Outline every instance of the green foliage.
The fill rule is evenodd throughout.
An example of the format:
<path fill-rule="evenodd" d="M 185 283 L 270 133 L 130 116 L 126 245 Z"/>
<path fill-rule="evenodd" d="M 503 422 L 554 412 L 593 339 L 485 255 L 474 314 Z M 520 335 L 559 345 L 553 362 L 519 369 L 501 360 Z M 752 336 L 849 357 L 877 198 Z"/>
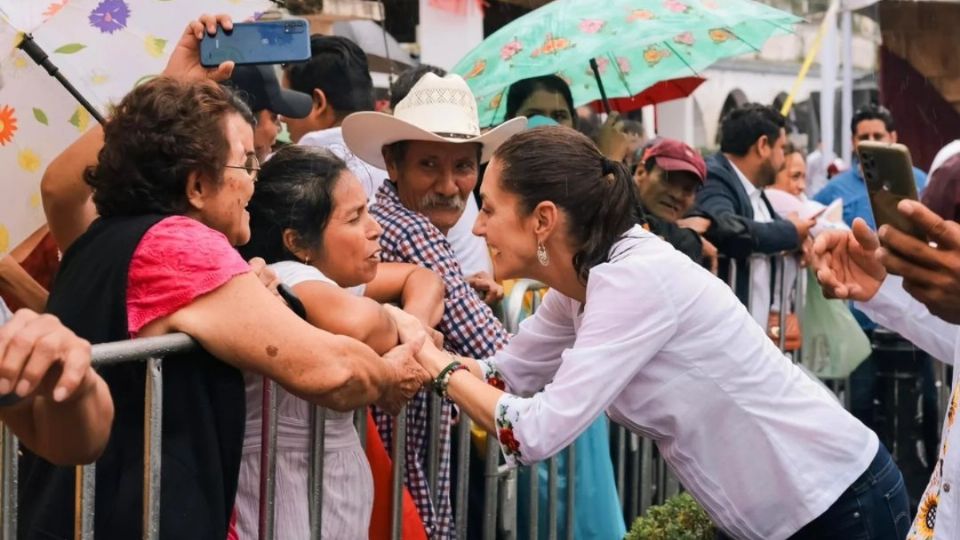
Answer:
<path fill-rule="evenodd" d="M 663 505 L 653 506 L 646 511 L 645 515 L 637 519 L 627 534 L 624 540 L 712 540 L 715 535 L 715 529 L 709 517 L 699 504 L 687 493 L 682 493 L 667 500 Z"/>

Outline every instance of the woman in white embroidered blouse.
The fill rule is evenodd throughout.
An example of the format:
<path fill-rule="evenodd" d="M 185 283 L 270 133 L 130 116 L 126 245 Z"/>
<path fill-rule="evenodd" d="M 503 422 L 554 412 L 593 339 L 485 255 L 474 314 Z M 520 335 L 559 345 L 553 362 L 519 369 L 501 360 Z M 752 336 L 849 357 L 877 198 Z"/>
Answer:
<path fill-rule="evenodd" d="M 874 434 L 842 408 L 828 391 L 810 379 L 780 353 L 725 284 L 637 224 L 635 187 L 623 165 L 606 160 L 587 138 L 565 127 L 543 127 L 518 134 L 501 146 L 488 167 L 481 194 L 484 205 L 474 230 L 491 247 L 497 279 L 532 277 L 551 287 L 539 310 L 522 324 L 519 333 L 494 357 L 480 361 L 450 356 L 427 344 L 418 356 L 439 391 L 457 403 L 480 425 L 497 435 L 508 464 L 531 463 L 558 453 L 602 412 L 639 434 L 653 439 L 682 484 L 706 509 L 720 529 L 734 538 L 903 539 L 910 515 L 902 475 Z M 418 322 L 396 312 L 402 336 L 418 332 Z"/>

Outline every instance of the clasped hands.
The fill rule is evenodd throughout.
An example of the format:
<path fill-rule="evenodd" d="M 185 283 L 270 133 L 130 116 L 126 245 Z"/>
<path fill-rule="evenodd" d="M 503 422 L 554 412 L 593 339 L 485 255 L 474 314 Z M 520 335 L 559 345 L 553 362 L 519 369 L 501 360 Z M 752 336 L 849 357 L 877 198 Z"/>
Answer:
<path fill-rule="evenodd" d="M 426 327 L 419 319 L 392 305 L 384 305 L 385 309 L 396 324 L 401 344 L 389 351 L 383 356 L 397 371 L 396 379 L 398 383 L 390 387 L 385 394 L 376 404 L 391 414 L 397 414 L 404 405 L 418 393 L 423 386 L 432 384 L 433 378 L 440 369 L 433 371 L 433 364 L 427 359 L 432 355 L 422 354 L 428 351 L 439 352 L 443 344 L 443 336 L 433 328 Z"/>

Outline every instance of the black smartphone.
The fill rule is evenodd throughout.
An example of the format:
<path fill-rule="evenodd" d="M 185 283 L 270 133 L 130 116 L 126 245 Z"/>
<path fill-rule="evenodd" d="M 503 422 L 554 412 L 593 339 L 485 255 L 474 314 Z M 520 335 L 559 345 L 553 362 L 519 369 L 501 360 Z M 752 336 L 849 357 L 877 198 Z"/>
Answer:
<path fill-rule="evenodd" d="M 897 204 L 903 199 L 918 200 L 917 192 L 911 157 L 908 148 L 901 144 L 895 144 L 865 141 L 856 146 L 873 214 L 878 228 L 886 224 L 926 242 L 925 233 L 901 214 L 897 209 Z"/>
<path fill-rule="evenodd" d="M 287 304 L 289 308 L 301 318 L 305 320 L 307 319 L 307 313 L 304 305 L 291 287 L 283 283 L 280 283 L 277 289 L 280 296 Z"/>
<path fill-rule="evenodd" d="M 304 18 L 291 18 L 281 20 L 234 24 L 231 32 L 226 32 L 219 26 L 215 35 L 205 35 L 200 44 L 201 64 L 206 67 L 215 67 L 226 61 L 234 61 L 237 65 L 250 64 L 275 64 L 301 62 L 308 60 L 311 54 L 309 24 Z"/>

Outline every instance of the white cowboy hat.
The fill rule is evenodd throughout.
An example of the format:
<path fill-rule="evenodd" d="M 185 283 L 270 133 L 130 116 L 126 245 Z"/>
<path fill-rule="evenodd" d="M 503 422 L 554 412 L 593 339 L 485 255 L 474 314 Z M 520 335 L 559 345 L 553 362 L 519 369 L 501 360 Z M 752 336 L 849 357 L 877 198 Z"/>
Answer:
<path fill-rule="evenodd" d="M 376 112 L 358 112 L 350 115 L 342 122 L 342 133 L 346 145 L 354 155 L 376 167 L 387 169 L 382 154 L 383 146 L 406 140 L 458 143 L 478 143 L 482 145 L 481 163 L 488 161 L 499 146 L 511 136 L 523 130 L 526 125 L 526 118 L 515 118 L 485 133 L 480 132 L 476 101 L 469 87 L 460 76 L 452 74 L 442 78 L 428 72 L 415 84 L 406 97 L 397 104 L 393 115 Z"/>

